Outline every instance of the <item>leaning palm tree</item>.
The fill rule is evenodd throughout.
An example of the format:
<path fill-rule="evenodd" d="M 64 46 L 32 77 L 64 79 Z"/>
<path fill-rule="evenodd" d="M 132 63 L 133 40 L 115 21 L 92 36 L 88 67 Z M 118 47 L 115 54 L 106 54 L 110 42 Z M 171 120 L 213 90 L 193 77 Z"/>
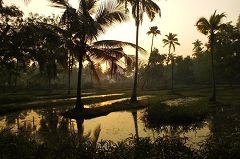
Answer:
<path fill-rule="evenodd" d="M 180 43 L 178 41 L 177 34 L 169 33 L 169 34 L 164 36 L 166 36 L 166 39 L 163 39 L 164 47 L 167 45 L 169 46 L 169 52 L 168 54 L 167 65 L 170 60 L 171 62 L 172 68 L 172 72 L 171 73 L 172 75 L 171 78 L 172 76 L 171 81 L 171 89 L 173 92 L 173 83 L 174 67 L 174 56 L 172 52 L 171 54 L 171 48 L 173 48 L 173 52 L 175 52 L 175 45 L 180 45 Z"/>
<path fill-rule="evenodd" d="M 132 15 L 135 20 L 136 30 L 136 46 L 135 69 L 134 78 L 132 95 L 130 100 L 133 102 L 136 102 L 137 100 L 137 87 L 138 69 L 138 45 L 139 27 L 141 21 L 142 23 L 143 19 L 143 13 L 146 12 L 151 21 L 153 21 L 155 17 L 155 16 L 158 12 L 160 16 L 161 14 L 160 7 L 154 2 L 151 0 L 117 0 L 123 3 L 125 4 L 126 13 L 128 11 L 127 6 L 127 5 L 129 2 L 132 7 Z"/>
<path fill-rule="evenodd" d="M 160 31 L 160 29 L 159 31 L 157 26 L 152 26 L 154 27 L 150 27 L 150 29 L 147 33 L 147 35 L 151 35 L 152 33 L 152 40 L 150 52 L 151 54 L 152 51 L 154 39 L 154 37 L 161 34 Z"/>
<path fill-rule="evenodd" d="M 67 0 L 50 0 L 54 2 L 53 6 L 62 8 L 66 9 L 68 16 L 67 24 L 72 32 L 71 40 L 74 45 L 73 51 L 76 56 L 79 62 L 78 78 L 77 87 L 77 92 L 76 109 L 83 110 L 84 108 L 81 98 L 81 82 L 83 63 L 84 58 L 89 62 L 92 67 L 94 76 L 99 80 L 95 69 L 93 60 L 97 60 L 97 62 L 110 61 L 115 68 L 120 66 L 118 62 L 120 58 L 125 58 L 129 60 L 128 56 L 124 53 L 122 47 L 125 45 L 135 47 L 135 45 L 130 43 L 119 41 L 114 40 L 110 40 L 96 41 L 99 36 L 105 32 L 108 27 L 117 22 L 121 22 L 128 19 L 124 11 L 124 7 L 120 4 L 116 2 L 101 2 L 99 9 L 95 8 L 98 2 L 97 0 L 94 1 L 90 0 L 81 0 L 79 3 L 79 7 L 77 10 L 70 6 Z M 139 47 L 139 50 L 145 52 L 145 50 Z"/>
<path fill-rule="evenodd" d="M 226 17 L 225 13 L 217 14 L 216 15 L 216 10 L 215 10 L 214 14 L 210 16 L 209 20 L 205 19 L 207 18 L 201 17 L 196 23 L 196 24 L 198 31 L 205 35 L 208 35 L 209 41 L 209 50 L 211 54 L 211 58 L 212 76 L 212 90 L 213 88 L 212 96 L 210 99 L 210 101 L 216 101 L 216 85 L 214 69 L 214 49 L 215 35 L 217 31 L 225 25 L 221 22 L 224 17 Z"/>

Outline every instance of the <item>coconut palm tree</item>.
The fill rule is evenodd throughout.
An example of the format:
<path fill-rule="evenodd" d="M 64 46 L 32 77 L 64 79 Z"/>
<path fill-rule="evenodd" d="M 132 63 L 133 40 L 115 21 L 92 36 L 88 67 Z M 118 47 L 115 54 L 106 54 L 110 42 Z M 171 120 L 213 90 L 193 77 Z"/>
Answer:
<path fill-rule="evenodd" d="M 126 13 L 128 11 L 127 6 L 129 2 L 132 8 L 132 15 L 135 20 L 136 30 L 136 44 L 135 65 L 135 69 L 134 78 L 132 95 L 130 100 L 133 102 L 136 102 L 137 100 L 137 88 L 138 70 L 138 45 L 139 27 L 141 21 L 142 23 L 143 19 L 143 14 L 145 11 L 147 15 L 150 19 L 152 22 L 154 19 L 156 14 L 159 14 L 161 17 L 161 13 L 160 8 L 154 1 L 150 0 L 117 0 L 123 3 L 125 4 Z"/>
<path fill-rule="evenodd" d="M 154 37 L 161 34 L 160 31 L 160 29 L 159 31 L 157 26 L 153 26 L 151 27 L 150 28 L 150 29 L 147 33 L 147 35 L 151 35 L 152 33 L 152 40 L 150 54 L 152 51 L 154 39 Z"/>
<path fill-rule="evenodd" d="M 193 53 L 194 51 L 193 56 L 197 57 L 201 54 L 203 53 L 203 46 L 202 48 L 203 43 L 199 40 L 198 39 L 196 40 L 191 44 L 195 45 L 193 47 Z"/>
<path fill-rule="evenodd" d="M 169 52 L 168 54 L 167 65 L 169 61 L 171 61 L 172 67 L 172 73 L 171 71 L 172 76 L 170 77 L 172 77 L 171 82 L 171 89 L 173 92 L 173 80 L 174 76 L 173 78 L 174 72 L 174 55 L 175 54 L 171 53 L 171 48 L 173 48 L 173 52 L 175 52 L 175 45 L 180 45 L 180 43 L 178 41 L 177 34 L 169 33 L 169 34 L 164 36 L 166 36 L 166 39 L 163 39 L 164 47 L 167 45 L 169 46 Z"/>
<path fill-rule="evenodd" d="M 128 56 L 124 53 L 122 47 L 125 45 L 135 47 L 135 45 L 130 43 L 119 41 L 114 40 L 110 40 L 96 41 L 99 36 L 105 32 L 108 27 L 117 22 L 121 22 L 127 20 L 127 16 L 124 12 L 124 8 L 121 3 L 113 2 L 102 2 L 99 8 L 94 7 L 97 5 L 98 1 L 87 0 L 83 0 L 79 2 L 79 7 L 77 10 L 70 6 L 67 0 L 50 0 L 54 2 L 52 6 L 64 8 L 67 12 L 69 19 L 66 21 L 73 33 L 71 39 L 74 45 L 74 49 L 72 50 L 77 57 L 79 64 L 78 77 L 77 88 L 77 92 L 76 109 L 83 110 L 84 107 L 81 100 L 81 80 L 83 64 L 83 60 L 85 59 L 91 64 L 95 77 L 99 80 L 95 69 L 93 60 L 97 60 L 99 62 L 107 61 L 112 62 L 112 66 L 116 67 L 120 67 L 118 62 L 121 57 L 125 58 L 129 60 Z M 143 48 L 139 48 L 140 51 L 145 51 Z"/>
<path fill-rule="evenodd" d="M 209 20 L 208 21 L 205 17 L 201 17 L 196 23 L 196 24 L 198 31 L 205 35 L 208 35 L 209 43 L 209 49 L 211 56 L 212 75 L 212 90 L 213 88 L 212 96 L 210 99 L 210 101 L 216 101 L 216 85 L 214 69 L 214 48 L 215 36 L 216 32 L 220 30 L 224 25 L 222 22 L 222 19 L 227 16 L 224 14 L 226 13 L 216 14 L 216 9 L 214 13 L 214 14 L 210 16 Z"/>
<path fill-rule="evenodd" d="M 152 35 L 152 41 L 151 46 L 149 59 L 150 59 L 152 52 L 153 46 L 154 36 L 158 36 L 156 35 L 161 34 L 160 31 L 157 26 L 152 26 L 154 27 L 150 27 L 150 30 L 146 33 L 149 35 L 153 34 Z M 148 76 L 146 76 L 146 80 L 145 78 L 143 82 L 142 89 L 143 89 L 145 85 L 147 80 L 148 80 Z M 149 61 L 148 59 L 148 64 L 146 69 L 145 72 L 146 74 L 148 72 L 149 68 L 150 60 Z"/>

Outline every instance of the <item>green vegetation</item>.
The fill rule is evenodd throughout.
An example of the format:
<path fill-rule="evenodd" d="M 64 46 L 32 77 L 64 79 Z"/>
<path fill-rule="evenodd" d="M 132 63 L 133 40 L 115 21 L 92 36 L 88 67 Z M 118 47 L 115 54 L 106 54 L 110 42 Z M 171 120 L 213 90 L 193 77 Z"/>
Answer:
<path fill-rule="evenodd" d="M 164 46 L 169 45 L 169 50 L 167 54 L 162 53 L 160 48 L 153 48 L 154 37 L 160 33 L 157 26 L 151 27 L 147 34 L 152 34 L 151 52 L 147 64 L 139 61 L 139 52 L 146 53 L 144 49 L 139 46 L 139 28 L 142 22 L 144 12 L 152 20 L 161 13 L 159 5 L 151 0 L 122 0 L 102 2 L 98 0 L 80 0 L 77 9 L 70 5 L 69 0 L 50 0 L 53 7 L 62 8 L 63 13 L 60 17 L 53 15 L 48 17 L 30 13 L 27 17 L 16 6 L 6 6 L 3 0 L 0 1 L 0 115 L 6 115 L 1 118 L 7 129 L 0 130 L 0 159 L 17 158 L 31 159 L 36 158 L 46 159 L 61 158 L 67 159 L 82 158 L 112 158 L 117 159 L 127 158 L 131 159 L 160 158 L 166 159 L 179 158 L 213 159 L 218 158 L 240 158 L 239 152 L 240 146 L 240 121 L 240 88 L 240 17 L 236 26 L 230 22 L 221 23 L 222 18 L 226 17 L 225 13 L 211 15 L 209 20 L 203 17 L 196 21 L 196 26 L 199 31 L 208 37 L 208 42 L 205 46 L 200 40 L 193 41 L 193 57 L 174 56 L 175 45 L 179 45 L 177 34 L 169 33 L 163 41 Z M 98 141 L 100 133 L 100 125 L 93 133 L 93 138 L 90 137 L 91 132 L 84 136 L 84 119 L 99 117 L 113 112 L 123 110 L 131 110 L 136 135 L 116 143 L 109 141 Z M 130 4 L 136 27 L 136 44 L 115 40 L 97 40 L 100 36 L 106 32 L 108 28 L 117 23 L 122 23 L 128 19 L 128 4 Z M 199 148 L 195 149 L 188 143 L 188 139 L 180 137 L 182 132 L 186 132 L 197 129 L 206 123 L 210 133 L 202 143 L 198 143 Z M 143 128 L 152 129 L 154 139 L 138 137 L 138 108 L 145 108 L 142 120 L 146 126 Z M 19 112 L 28 109 L 36 109 L 45 108 L 31 113 L 39 115 L 37 120 L 39 125 L 34 125 L 34 115 L 31 121 L 33 125 L 27 125 L 24 120 L 24 126 L 18 122 L 29 112 Z M 125 46 L 136 49 L 136 55 L 127 55 Z M 164 134 L 155 138 L 154 134 L 155 130 Z M 17 130 L 10 130 L 16 128 L 7 128 L 17 123 Z M 137 96 L 147 96 L 147 99 L 137 99 Z M 75 118 L 76 122 L 74 126 L 69 118 Z M 107 102 L 102 106 L 97 106 L 101 102 Z M 142 91 L 137 90 L 137 86 L 141 86 Z M 207 101 L 212 91 L 210 102 Z M 83 107 L 90 104 L 90 108 Z"/>
<path fill-rule="evenodd" d="M 151 101 L 149 102 L 149 106 L 146 110 L 144 116 L 144 120 L 151 125 L 173 125 L 181 125 L 197 123 L 205 120 L 207 116 L 209 113 L 209 104 L 204 100 L 199 99 L 198 101 L 192 101 L 188 102 L 186 98 L 186 102 L 173 106 L 169 105 L 170 104 L 163 103 L 160 101 Z"/>
<path fill-rule="evenodd" d="M 56 159 L 54 158 L 63 159 L 70 159 L 81 158 L 96 159 L 94 158 L 103 159 L 107 158 L 110 159 L 117 159 L 115 158 L 130 159 L 138 158 L 140 159 L 160 157 L 165 158 L 193 158 L 198 155 L 190 148 L 186 147 L 183 143 L 185 139 L 168 137 L 162 138 L 158 138 L 153 142 L 148 138 L 141 138 L 137 139 L 133 137 L 127 139 L 123 141 L 116 143 L 109 141 L 101 141 L 97 143 L 93 142 L 91 138 L 79 137 L 78 134 L 64 134 L 57 144 L 46 143 L 42 144 L 36 142 L 33 137 L 25 134 L 25 132 L 21 132 L 15 135 L 8 132 L 0 132 L 0 147 L 2 147 L 0 151 L 0 155 L 1 159 L 16 158 L 22 158 L 29 159 L 27 158 Z"/>

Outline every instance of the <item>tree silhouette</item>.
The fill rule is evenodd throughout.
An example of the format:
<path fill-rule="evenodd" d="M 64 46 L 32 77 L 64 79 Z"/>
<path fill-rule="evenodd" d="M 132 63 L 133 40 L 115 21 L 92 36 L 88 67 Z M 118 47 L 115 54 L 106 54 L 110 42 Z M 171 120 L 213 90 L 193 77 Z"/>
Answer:
<path fill-rule="evenodd" d="M 112 40 L 108 40 L 98 41 L 94 42 L 98 37 L 106 31 L 106 29 L 117 22 L 122 22 L 128 19 L 124 12 L 124 8 L 121 4 L 114 2 L 102 2 L 98 8 L 95 7 L 99 1 L 83 0 L 79 2 L 79 7 L 77 10 L 71 7 L 68 3 L 68 1 L 62 0 L 50 0 L 55 3 L 53 4 L 55 7 L 59 7 L 67 9 L 63 16 L 68 16 L 67 23 L 72 31 L 72 41 L 74 44 L 73 52 L 76 55 L 79 62 L 78 78 L 77 87 L 77 92 L 76 109 L 83 110 L 83 105 L 81 99 L 81 82 L 83 63 L 84 58 L 91 64 L 95 77 L 99 80 L 95 69 L 93 60 L 98 60 L 98 62 L 111 61 L 114 68 L 119 67 L 118 63 L 117 63 L 120 58 L 126 58 L 129 63 L 129 59 L 130 60 L 126 54 L 123 51 L 122 47 L 125 45 L 135 47 L 135 45 L 130 43 L 120 41 Z M 139 48 L 143 51 L 143 49 Z"/>
<path fill-rule="evenodd" d="M 164 36 L 166 36 L 166 39 L 163 39 L 164 47 L 167 45 L 169 46 L 169 50 L 167 62 L 168 65 L 169 61 L 171 61 L 172 68 L 171 85 L 171 89 L 173 92 L 173 87 L 174 71 L 174 55 L 175 54 L 171 53 L 171 48 L 173 48 L 173 52 L 175 52 L 175 45 L 180 45 L 180 43 L 178 41 L 177 34 L 169 33 L 169 34 Z"/>
<path fill-rule="evenodd" d="M 154 27 L 150 27 L 150 30 L 146 33 L 149 35 L 153 34 L 152 35 L 152 40 L 150 52 L 151 54 L 153 47 L 154 37 L 161 34 L 160 31 L 160 29 L 159 31 L 157 26 L 152 26 Z"/>
<path fill-rule="evenodd" d="M 193 55 L 197 57 L 197 56 L 203 52 L 203 46 L 202 48 L 203 43 L 199 40 L 197 39 L 196 41 L 192 43 L 194 45 L 193 50 L 194 54 Z"/>
<path fill-rule="evenodd" d="M 138 48 L 139 26 L 141 21 L 142 23 L 143 19 L 143 15 L 145 11 L 152 22 L 153 21 L 155 17 L 155 14 L 159 13 L 160 16 L 161 14 L 160 7 L 154 2 L 151 0 L 118 0 L 122 3 L 125 3 L 125 8 L 127 12 L 127 5 L 129 2 L 132 7 L 132 15 L 135 20 L 136 30 L 136 42 L 135 67 L 134 80 L 133 84 L 133 88 L 131 97 L 130 101 L 135 102 L 137 101 L 137 90 L 138 72 Z"/>
<path fill-rule="evenodd" d="M 224 17 L 226 17 L 225 13 L 217 14 L 216 15 L 216 10 L 213 15 L 211 15 L 208 21 L 205 17 L 201 17 L 196 23 L 196 24 L 198 31 L 205 35 L 208 35 L 209 41 L 209 50 L 211 54 L 211 58 L 212 74 L 212 87 L 213 89 L 212 96 L 210 99 L 210 101 L 216 101 L 216 83 L 215 79 L 214 64 L 214 48 L 215 36 L 216 32 L 224 26 L 221 22 Z"/>

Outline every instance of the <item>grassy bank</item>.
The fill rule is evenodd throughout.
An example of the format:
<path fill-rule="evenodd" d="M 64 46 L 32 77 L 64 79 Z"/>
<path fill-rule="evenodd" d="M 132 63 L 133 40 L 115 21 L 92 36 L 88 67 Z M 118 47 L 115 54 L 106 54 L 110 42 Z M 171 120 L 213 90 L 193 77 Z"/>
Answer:
<path fill-rule="evenodd" d="M 153 127 L 155 126 L 159 127 L 159 125 L 184 125 L 201 122 L 202 121 L 206 118 L 209 113 L 209 103 L 204 99 L 198 99 L 200 100 L 189 102 L 187 102 L 181 103 L 177 105 L 169 105 L 158 100 L 154 100 L 150 101 L 149 106 L 146 110 L 144 115 L 143 118 L 148 125 L 148 126 Z"/>
<path fill-rule="evenodd" d="M 4 94 L 0 95 L 0 101 L 2 102 L 0 105 L 0 114 L 2 114 L 28 109 L 32 109 L 50 107 L 54 106 L 73 105 L 75 104 L 75 99 L 71 99 L 67 100 L 68 98 L 72 98 L 76 97 L 74 92 L 68 96 L 64 90 L 59 92 L 53 92 L 49 93 L 39 92 L 25 92 L 10 94 Z M 201 97 L 207 100 L 211 93 L 211 88 L 181 88 L 175 89 L 174 93 L 168 90 L 155 90 L 139 91 L 137 96 L 145 96 L 143 95 L 153 96 L 149 100 L 149 105 L 159 105 L 162 101 L 167 100 L 179 98 L 192 97 Z M 96 90 L 84 90 L 83 97 L 90 95 L 96 95 L 118 93 L 122 93 L 122 95 L 118 95 L 103 97 L 95 97 L 86 99 L 82 99 L 84 104 L 92 104 L 102 102 L 109 100 L 113 100 L 123 98 L 130 98 L 131 90 L 115 90 L 117 91 L 109 90 L 100 90 L 96 92 Z M 225 106 L 232 105 L 239 105 L 240 101 L 239 93 L 240 95 L 240 88 L 231 89 L 233 88 L 218 87 L 217 92 L 217 98 L 220 103 Z"/>

